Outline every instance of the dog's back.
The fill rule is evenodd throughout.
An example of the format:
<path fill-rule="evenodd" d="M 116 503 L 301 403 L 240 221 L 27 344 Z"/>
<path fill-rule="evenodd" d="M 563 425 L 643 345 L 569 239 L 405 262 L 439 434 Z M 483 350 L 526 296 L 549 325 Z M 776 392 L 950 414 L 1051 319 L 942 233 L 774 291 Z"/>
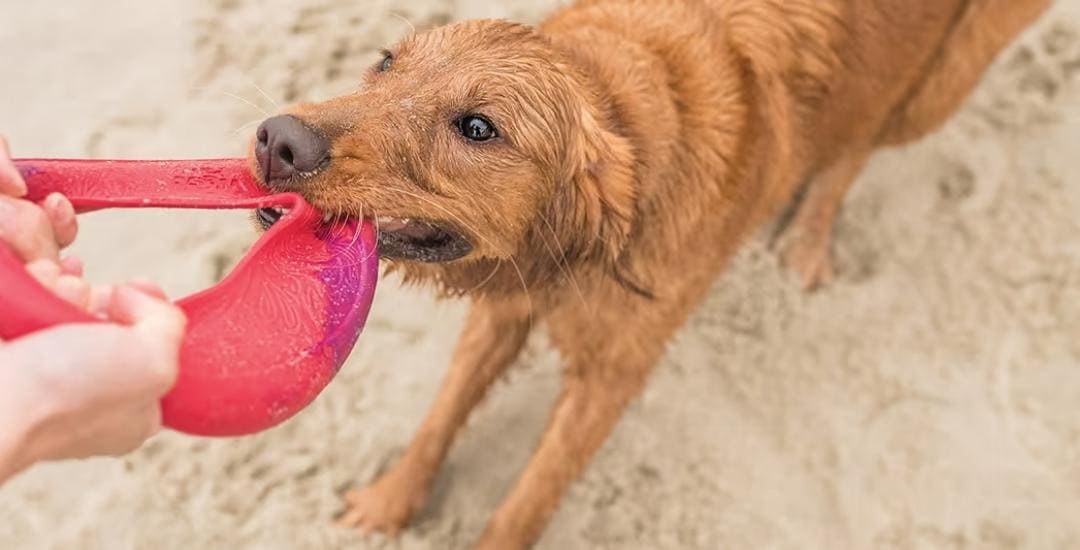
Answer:
<path fill-rule="evenodd" d="M 539 31 L 495 21 L 463 24 L 408 45 L 400 59 L 387 55 L 388 78 L 372 76 L 372 91 L 305 110 L 310 120 L 325 120 L 328 114 L 381 111 L 386 120 L 420 120 L 400 108 L 393 92 L 413 94 L 417 75 L 436 76 L 424 59 L 437 59 L 457 70 L 461 81 L 482 84 L 501 76 L 500 97 L 526 97 L 528 106 L 494 109 L 496 124 L 538 113 L 550 114 L 531 131 L 517 129 L 517 148 L 559 161 L 532 179 L 531 164 L 502 178 L 491 176 L 502 166 L 516 166 L 509 143 L 472 144 L 455 136 L 441 155 L 420 156 L 411 140 L 371 138 L 385 128 L 408 129 L 369 115 L 379 125 L 350 131 L 347 152 L 369 161 L 348 165 L 350 180 L 383 182 L 363 190 L 369 203 L 412 175 L 386 180 L 382 161 L 403 150 L 423 160 L 414 166 L 439 163 L 469 178 L 443 178 L 451 193 L 426 197 L 406 213 L 398 200 L 386 204 L 402 217 L 432 216 L 426 205 L 446 201 L 432 224 L 446 215 L 487 223 L 476 211 L 494 211 L 521 224 L 500 223 L 490 233 L 521 254 L 504 253 L 515 275 L 479 294 L 504 265 L 468 261 L 410 268 L 445 283 L 462 272 L 481 284 L 462 288 L 477 297 L 444 387 L 403 460 L 370 487 L 352 494 L 347 522 L 395 533 L 420 506 L 454 436 L 487 389 L 516 358 L 536 320 L 543 320 L 566 362 L 564 388 L 534 456 L 484 532 L 479 548 L 523 550 L 537 538 L 564 490 L 582 470 L 644 385 L 675 331 L 683 324 L 729 259 L 754 230 L 803 192 L 783 243 L 785 259 L 809 287 L 828 281 L 831 226 L 847 191 L 872 153 L 880 146 L 909 140 L 935 128 L 962 102 L 996 54 L 1050 3 L 1045 0 L 582 0 L 556 13 Z M 472 196 L 476 188 L 486 192 L 484 209 L 456 203 L 456 196 Z M 435 88 L 423 97 L 429 103 L 451 93 Z M 456 56 L 445 56 L 446 45 L 458 47 Z M 443 121 L 432 132 L 449 131 Z"/>
<path fill-rule="evenodd" d="M 807 145 L 804 150 L 807 171 L 822 169 L 852 144 L 871 143 L 875 145 L 908 141 L 938 127 L 963 101 L 991 61 L 1009 41 L 1046 9 L 1051 0 L 688 0 L 660 3 L 644 0 L 584 0 L 561 11 L 544 25 L 551 33 L 575 33 L 583 26 L 618 34 L 674 67 L 707 63 L 710 52 L 699 47 L 695 58 L 676 58 L 682 51 L 667 42 L 698 34 L 736 45 L 761 70 L 787 81 L 798 107 L 796 133 Z"/>
<path fill-rule="evenodd" d="M 785 209 L 800 190 L 815 188 L 814 180 L 830 180 L 795 219 L 794 231 L 807 248 L 784 254 L 809 288 L 828 281 L 831 271 L 822 264 L 832 220 L 847 189 L 868 156 L 879 146 L 907 142 L 937 128 L 962 103 L 996 55 L 1049 5 L 1050 0 L 684 0 L 663 3 L 644 0 L 584 0 L 557 13 L 542 27 L 547 33 L 588 49 L 581 57 L 597 59 L 598 71 L 617 67 L 602 77 L 622 114 L 644 171 L 639 177 L 638 199 L 662 216 L 678 210 L 686 221 L 698 210 L 715 220 L 726 219 L 728 227 L 712 232 L 688 223 L 683 234 L 718 235 L 718 264 L 747 231 Z M 693 193 L 686 174 L 716 173 L 715 181 L 741 188 L 721 193 L 749 196 L 736 210 L 695 197 L 682 201 L 665 196 L 672 192 Z M 734 144 L 730 120 L 742 116 L 741 109 L 749 109 L 757 125 L 756 136 L 739 136 Z M 657 236 L 655 250 L 664 256 L 680 238 L 669 231 Z M 761 157 L 762 166 L 740 165 L 733 155 Z M 732 74 L 731 54 L 738 57 L 747 74 Z M 651 196 L 673 203 L 667 207 L 647 205 Z M 725 87 L 740 79 L 749 80 L 740 91 Z M 654 222 L 670 226 L 670 217 Z M 740 150 L 748 145 L 761 151 Z"/>

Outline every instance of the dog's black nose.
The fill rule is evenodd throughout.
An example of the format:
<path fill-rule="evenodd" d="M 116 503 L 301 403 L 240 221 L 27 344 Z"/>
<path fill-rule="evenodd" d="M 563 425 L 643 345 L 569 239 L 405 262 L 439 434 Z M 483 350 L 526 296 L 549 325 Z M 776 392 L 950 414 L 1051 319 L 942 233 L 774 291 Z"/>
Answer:
<path fill-rule="evenodd" d="M 263 122 L 258 129 L 255 153 L 262 176 L 268 184 L 284 184 L 295 183 L 295 179 L 310 175 L 329 161 L 330 146 L 327 140 L 293 116 L 284 115 L 270 118 Z"/>

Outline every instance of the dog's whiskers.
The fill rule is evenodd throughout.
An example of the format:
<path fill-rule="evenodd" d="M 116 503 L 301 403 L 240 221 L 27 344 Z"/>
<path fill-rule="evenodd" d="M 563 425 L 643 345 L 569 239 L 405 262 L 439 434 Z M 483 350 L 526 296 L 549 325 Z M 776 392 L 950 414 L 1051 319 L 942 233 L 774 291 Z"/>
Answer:
<path fill-rule="evenodd" d="M 243 131 L 250 127 L 260 123 L 265 119 L 263 118 L 259 118 L 246 123 L 232 131 L 232 134 L 238 134 Z"/>
<path fill-rule="evenodd" d="M 505 260 L 498 259 L 496 264 L 494 268 L 488 276 L 480 283 L 465 293 L 470 294 L 474 293 L 478 291 L 488 284 L 494 278 L 496 274 L 503 265 Z"/>
<path fill-rule="evenodd" d="M 361 206 L 359 215 L 355 217 L 349 215 L 342 209 L 337 211 L 334 216 L 330 229 L 330 233 L 333 234 L 339 230 L 337 224 L 340 223 L 343 230 L 348 223 L 350 219 L 356 219 L 357 223 L 353 232 L 353 236 L 349 244 L 345 249 L 351 249 L 361 237 L 363 233 L 364 207 Z M 338 268 L 345 269 L 361 265 L 370 260 L 378 251 L 377 244 L 364 257 L 353 262 L 337 266 Z M 376 228 L 376 243 L 378 242 L 379 229 L 377 219 L 374 221 Z"/>
<path fill-rule="evenodd" d="M 545 247 L 573 288 L 579 299 L 584 309 L 591 316 L 595 317 L 595 310 L 590 307 L 577 280 L 574 276 L 568 264 L 564 247 L 562 246 L 557 234 L 547 218 L 541 213 L 540 218 L 552 236 L 559 254 L 558 257 L 548 244 L 546 237 L 539 235 Z"/>
<path fill-rule="evenodd" d="M 272 104 L 276 111 L 281 111 L 281 105 L 261 87 L 253 80 L 249 78 L 253 87 L 266 99 Z"/>
<path fill-rule="evenodd" d="M 331 224 L 331 228 L 337 232 L 340 223 L 340 228 L 345 228 L 345 223 L 342 217 L 342 213 L 340 209 L 335 209 L 332 213 Z"/>
<path fill-rule="evenodd" d="M 402 15 L 396 12 L 390 12 L 389 14 L 394 17 L 398 19 L 408 25 L 411 30 L 412 34 L 416 34 L 417 30 L 414 24 Z"/>
<path fill-rule="evenodd" d="M 350 243 L 350 247 L 356 243 L 360 236 L 362 232 L 363 222 L 364 218 L 363 211 L 363 206 L 361 205 L 358 219 L 357 220 L 355 232 L 352 240 Z M 344 227 L 347 222 L 347 219 L 343 212 L 339 212 L 337 216 L 343 220 L 342 223 Z"/>
<path fill-rule="evenodd" d="M 380 239 L 381 233 L 381 226 L 377 212 L 373 208 L 372 213 L 372 218 L 375 229 L 376 240 Z"/>
<path fill-rule="evenodd" d="M 251 107 L 265 116 L 269 118 L 273 115 L 265 109 L 254 102 L 236 94 L 230 93 L 232 92 L 222 91 L 222 93 L 228 97 L 232 98 L 245 104 Z"/>
<path fill-rule="evenodd" d="M 375 241 L 376 245 L 373 249 L 372 254 L 376 254 L 378 250 L 378 243 L 380 239 L 381 235 L 381 229 L 377 213 L 373 208 L 372 213 L 372 218 L 375 228 Z M 363 207 L 361 205 L 361 212 L 363 211 Z M 361 215 L 361 224 L 363 219 Z"/>

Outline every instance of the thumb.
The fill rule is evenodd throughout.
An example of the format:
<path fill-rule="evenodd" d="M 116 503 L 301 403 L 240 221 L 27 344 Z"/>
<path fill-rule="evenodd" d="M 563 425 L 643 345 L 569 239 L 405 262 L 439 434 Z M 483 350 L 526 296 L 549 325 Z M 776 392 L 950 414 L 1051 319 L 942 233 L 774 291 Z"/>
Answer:
<path fill-rule="evenodd" d="M 10 158 L 10 153 L 7 141 L 3 136 L 0 136 L 0 194 L 3 194 L 15 197 L 23 197 L 27 192 L 27 186 L 19 172 Z"/>
<path fill-rule="evenodd" d="M 142 332 L 159 335 L 164 338 L 178 340 L 182 337 L 187 321 L 183 311 L 171 303 L 141 288 L 131 285 L 123 285 L 115 288 L 111 295 L 107 316 L 113 321 L 132 326 Z"/>
<path fill-rule="evenodd" d="M 130 286 L 118 286 L 113 293 L 109 309 L 109 319 L 127 325 L 140 337 L 152 359 L 153 367 L 161 377 L 164 390 L 168 390 L 175 382 L 180 353 L 180 349 L 187 322 L 186 317 L 181 309 L 167 301 L 159 299 Z"/>

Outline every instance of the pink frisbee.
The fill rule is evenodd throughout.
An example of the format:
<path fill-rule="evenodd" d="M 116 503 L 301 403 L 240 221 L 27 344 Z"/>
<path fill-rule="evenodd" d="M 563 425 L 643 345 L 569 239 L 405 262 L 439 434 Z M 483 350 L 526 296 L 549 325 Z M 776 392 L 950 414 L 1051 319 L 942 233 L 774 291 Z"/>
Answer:
<path fill-rule="evenodd" d="M 65 194 L 80 212 L 109 208 L 149 208 L 248 209 L 282 207 L 290 210 L 261 237 L 235 269 L 221 283 L 177 302 L 190 318 L 182 349 L 178 383 L 162 402 L 164 425 L 193 435 L 236 436 L 266 430 L 290 418 L 313 401 L 337 373 L 353 347 L 366 321 L 376 286 L 378 262 L 374 231 L 369 221 L 323 224 L 322 215 L 295 193 L 269 194 L 252 179 L 246 159 L 169 161 L 50 160 L 38 159 L 15 161 L 30 189 L 30 200 L 41 200 L 54 191 Z M 0 242 L 0 337 L 11 339 L 61 324 L 102 322 L 59 299 L 29 276 L 13 252 Z"/>

